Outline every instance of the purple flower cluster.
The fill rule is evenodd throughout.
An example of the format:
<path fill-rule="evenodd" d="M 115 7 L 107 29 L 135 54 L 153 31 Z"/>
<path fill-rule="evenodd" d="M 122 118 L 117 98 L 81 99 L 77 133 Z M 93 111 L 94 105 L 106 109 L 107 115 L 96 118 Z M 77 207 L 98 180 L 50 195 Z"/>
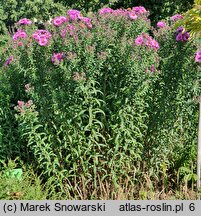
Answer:
<path fill-rule="evenodd" d="M 170 18 L 172 21 L 177 21 L 184 18 L 183 17 L 183 16 L 179 14 L 176 14 Z"/>
<path fill-rule="evenodd" d="M 157 27 L 160 28 L 165 28 L 166 27 L 166 23 L 162 21 L 160 21 L 157 23 Z"/>
<path fill-rule="evenodd" d="M 16 102 L 19 104 L 15 107 L 16 110 L 22 113 L 26 111 L 25 110 L 30 108 L 33 104 L 33 102 L 34 101 L 30 100 L 29 101 L 25 103 L 24 101 L 20 101 Z"/>
<path fill-rule="evenodd" d="M 128 15 L 131 20 L 134 20 L 138 18 L 137 14 L 133 12 L 129 12 Z"/>
<path fill-rule="evenodd" d="M 68 10 L 67 13 L 68 17 L 69 15 L 70 20 L 74 21 L 77 20 L 80 16 L 81 18 L 81 12 L 78 10 L 70 9 L 72 10 Z"/>
<path fill-rule="evenodd" d="M 24 25 L 28 25 L 32 24 L 32 21 L 26 18 L 22 18 L 24 19 L 20 19 L 18 23 L 19 24 Z"/>
<path fill-rule="evenodd" d="M 182 27 L 177 28 L 176 33 L 177 33 L 176 40 L 179 41 L 185 42 L 188 41 L 188 40 L 190 36 L 189 32 L 185 31 L 184 27 L 180 26 Z"/>
<path fill-rule="evenodd" d="M 109 14 L 107 13 L 111 14 L 115 11 L 114 10 L 110 8 L 103 8 L 99 10 L 99 14 L 104 15 L 105 14 Z"/>
<path fill-rule="evenodd" d="M 61 37 L 64 38 L 65 38 L 66 34 L 69 29 L 70 33 L 71 37 L 73 33 L 72 30 L 74 30 L 75 27 L 71 24 L 74 21 L 80 21 L 86 25 L 88 29 L 92 29 L 92 25 L 91 20 L 89 17 L 84 17 L 82 16 L 80 11 L 76 10 L 68 10 L 67 13 L 68 17 L 63 16 L 59 16 L 55 18 L 54 18 L 52 22 L 54 26 L 58 27 L 62 25 L 63 23 L 67 23 L 67 25 L 62 29 L 61 30 Z"/>
<path fill-rule="evenodd" d="M 55 64 L 55 65 L 60 63 L 62 60 L 64 56 L 64 54 L 62 53 L 55 53 L 52 55 L 52 59 L 51 59 L 53 64 Z"/>
<path fill-rule="evenodd" d="M 201 63 L 201 49 L 199 50 L 198 50 L 195 57 L 195 61 L 199 63 Z"/>
<path fill-rule="evenodd" d="M 122 9 L 112 10 L 114 9 L 108 8 L 103 8 L 99 10 L 99 13 L 100 15 L 111 14 L 114 16 L 127 16 L 132 20 L 134 20 L 138 18 L 138 16 L 147 12 L 145 8 L 141 6 L 137 6 L 139 7 L 134 7 L 131 9 L 126 10 Z"/>
<path fill-rule="evenodd" d="M 69 35 L 72 36 L 75 34 L 76 30 L 76 29 L 75 25 L 71 24 L 68 24 L 65 28 L 61 29 L 60 34 L 62 38 L 65 38 L 67 33 L 68 31 L 69 33 Z"/>
<path fill-rule="evenodd" d="M 128 16 L 128 11 L 124 9 L 115 9 L 117 10 L 113 10 L 112 15 L 115 16 Z"/>
<path fill-rule="evenodd" d="M 92 25 L 91 20 L 89 17 L 84 17 L 80 16 L 79 19 L 80 21 L 84 22 L 86 26 L 90 29 L 92 29 Z"/>
<path fill-rule="evenodd" d="M 134 7 L 133 6 L 132 11 L 138 15 L 142 14 L 147 13 L 146 9 L 142 6 L 137 6 L 139 7 Z"/>
<path fill-rule="evenodd" d="M 58 17 L 57 17 L 53 19 L 53 23 L 55 26 L 59 26 L 68 21 L 68 18 L 64 16 L 60 16 Z"/>
<path fill-rule="evenodd" d="M 135 45 L 139 46 L 144 45 L 147 47 L 154 48 L 152 49 L 158 50 L 160 48 L 158 42 L 150 37 L 150 36 L 144 33 L 142 33 L 142 34 L 138 36 L 135 40 Z"/>
<path fill-rule="evenodd" d="M 10 55 L 6 61 L 5 60 L 4 66 L 8 66 L 13 60 L 14 59 L 12 54 L 11 57 Z"/>
<path fill-rule="evenodd" d="M 13 36 L 13 40 L 16 41 L 19 39 L 24 38 L 28 37 L 27 36 L 26 32 L 22 30 L 19 29 Z"/>
<path fill-rule="evenodd" d="M 38 30 L 32 34 L 32 37 L 37 41 L 40 46 L 44 46 L 48 44 L 49 40 L 52 36 L 50 32 L 46 30 Z"/>

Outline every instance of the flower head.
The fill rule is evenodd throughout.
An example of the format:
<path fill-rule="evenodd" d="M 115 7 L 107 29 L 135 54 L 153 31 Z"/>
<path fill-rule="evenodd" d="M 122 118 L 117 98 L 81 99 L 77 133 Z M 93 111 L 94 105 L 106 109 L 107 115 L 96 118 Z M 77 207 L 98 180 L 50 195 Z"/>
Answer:
<path fill-rule="evenodd" d="M 176 32 L 178 33 L 182 33 L 184 31 L 184 27 L 182 26 L 181 26 L 177 28 Z"/>
<path fill-rule="evenodd" d="M 24 106 L 25 102 L 24 104 L 24 101 L 18 101 L 17 103 L 19 104 L 17 105 L 21 107 Z"/>
<path fill-rule="evenodd" d="M 21 41 L 19 41 L 18 46 L 23 46 L 23 42 Z"/>
<path fill-rule="evenodd" d="M 47 38 L 40 38 L 38 42 L 40 46 L 44 46 L 47 45 L 48 41 Z"/>
<path fill-rule="evenodd" d="M 189 37 L 190 39 L 190 35 L 188 31 L 185 31 L 184 27 L 182 26 L 178 28 L 177 27 L 176 34 L 177 32 L 176 41 L 181 41 L 185 42 L 188 41 Z"/>
<path fill-rule="evenodd" d="M 21 38 L 26 38 L 27 36 L 26 32 L 22 30 L 18 30 L 13 36 L 14 37 L 12 37 L 14 41 L 16 41 Z"/>
<path fill-rule="evenodd" d="M 25 84 L 24 88 L 25 86 L 25 92 L 28 92 L 26 93 L 30 92 L 31 88 L 32 88 L 30 84 L 30 83 L 26 84 Z"/>
<path fill-rule="evenodd" d="M 103 15 L 109 13 L 109 14 L 113 13 L 114 10 L 110 8 L 103 8 L 99 10 L 99 14 Z"/>
<path fill-rule="evenodd" d="M 78 19 L 81 15 L 81 12 L 78 10 L 70 9 L 72 10 L 68 10 L 67 13 L 67 14 L 72 21 L 73 19 L 73 21 Z"/>
<path fill-rule="evenodd" d="M 151 39 L 150 43 L 152 48 L 153 48 L 157 50 L 160 48 L 158 42 L 156 41 L 157 40 Z"/>
<path fill-rule="evenodd" d="M 147 12 L 145 8 L 143 6 L 139 6 L 137 7 L 133 7 L 132 10 L 134 12 L 138 15 L 139 14 L 143 14 Z"/>
<path fill-rule="evenodd" d="M 22 18 L 24 19 L 20 19 L 18 23 L 22 25 L 28 25 L 32 24 L 32 21 L 26 18 Z"/>
<path fill-rule="evenodd" d="M 84 17 L 80 16 L 79 19 L 80 20 L 85 23 L 86 26 L 90 29 L 92 29 L 91 19 L 88 17 Z"/>
<path fill-rule="evenodd" d="M 182 33 L 179 33 L 176 37 L 176 41 L 183 41 Z"/>
<path fill-rule="evenodd" d="M 32 35 L 32 38 L 34 38 L 40 46 L 44 46 L 48 44 L 49 41 L 48 41 L 52 36 L 50 32 L 46 30 L 39 30 L 35 31 Z"/>
<path fill-rule="evenodd" d="M 64 55 L 62 54 L 64 53 L 54 53 L 52 56 L 52 63 L 55 64 L 59 64 L 62 60 Z"/>
<path fill-rule="evenodd" d="M 152 64 L 150 69 L 152 73 L 153 72 L 155 71 L 155 66 L 156 65 Z"/>
<path fill-rule="evenodd" d="M 201 63 L 201 49 L 199 50 L 198 50 L 195 57 L 195 61 L 199 63 Z"/>
<path fill-rule="evenodd" d="M 4 65 L 7 66 L 12 62 L 14 58 L 13 59 L 13 55 L 11 55 L 11 57 L 10 55 L 6 61 L 5 61 Z"/>
<path fill-rule="evenodd" d="M 157 27 L 160 28 L 164 28 L 166 25 L 166 23 L 162 21 L 161 21 L 157 23 Z"/>
<path fill-rule="evenodd" d="M 144 42 L 143 36 L 142 35 L 138 36 L 135 40 L 135 45 L 142 45 Z"/>
<path fill-rule="evenodd" d="M 131 20 L 134 20 L 138 18 L 138 16 L 133 12 L 129 12 L 128 15 Z"/>
<path fill-rule="evenodd" d="M 180 19 L 183 19 L 183 16 L 179 14 L 176 14 L 170 18 L 172 21 L 176 21 Z"/>
<path fill-rule="evenodd" d="M 68 19 L 64 16 L 60 16 L 58 17 L 57 17 L 53 19 L 53 23 L 55 26 L 59 26 L 63 24 L 63 23 L 68 21 Z"/>
<path fill-rule="evenodd" d="M 30 100 L 25 103 L 24 101 L 20 101 L 16 102 L 19 104 L 16 106 L 15 105 L 15 110 L 19 111 L 20 113 L 24 113 L 25 111 L 29 109 L 30 111 L 32 107 L 33 109 L 32 104 L 33 106 L 33 101 L 31 100 Z"/>
<path fill-rule="evenodd" d="M 142 34 L 138 36 L 135 40 L 135 45 L 145 45 L 147 47 L 154 48 L 152 49 L 158 50 L 160 47 L 157 41 L 153 39 L 148 35 L 146 33 L 142 33 Z"/>

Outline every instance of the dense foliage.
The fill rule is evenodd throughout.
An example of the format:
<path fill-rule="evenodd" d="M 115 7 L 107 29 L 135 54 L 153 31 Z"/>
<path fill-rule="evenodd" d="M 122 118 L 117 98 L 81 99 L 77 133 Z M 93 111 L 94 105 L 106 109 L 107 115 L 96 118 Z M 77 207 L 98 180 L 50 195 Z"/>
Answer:
<path fill-rule="evenodd" d="M 13 25 L 20 19 L 24 17 L 26 17 L 34 20 L 39 23 L 42 21 L 46 21 L 50 19 L 53 15 L 54 16 L 64 13 L 64 15 L 66 10 L 65 8 L 61 3 L 57 3 L 56 4 L 54 0 L 5 0 L 7 1 L 1 0 L 0 7 L 0 33 L 4 33 L 8 30 L 13 32 Z"/>
<path fill-rule="evenodd" d="M 201 8 L 201 1 L 199 0 L 195 0 L 194 3 L 195 1 L 194 7 L 187 11 L 185 14 L 184 18 L 177 23 L 176 26 L 182 25 L 183 26 L 189 31 L 190 31 L 192 37 L 197 39 L 200 40 L 201 28 L 201 12 L 200 14 Z"/>
<path fill-rule="evenodd" d="M 189 40 L 189 35 L 180 28 L 175 31 L 173 27 L 175 21 L 179 16 L 172 18 L 170 23 L 160 22 L 157 29 L 152 28 L 147 17 L 148 13 L 143 7 L 135 7 L 131 10 L 103 8 L 98 14 L 94 13 L 89 17 L 84 17 L 78 10 L 68 10 L 67 16 L 60 16 L 53 19 L 52 23 L 44 23 L 44 29 L 39 29 L 28 19 L 21 19 L 16 25 L 17 30 L 4 48 L 1 54 L 0 81 L 0 159 L 4 161 L 18 157 L 26 164 L 32 166 L 35 172 L 42 175 L 44 181 L 51 178 L 52 183 L 58 191 L 73 197 L 78 196 L 82 187 L 86 198 L 94 198 L 94 194 L 89 191 L 101 191 L 102 186 L 108 184 L 116 191 L 125 180 L 128 186 L 137 185 L 141 186 L 146 182 L 147 187 L 162 189 L 165 193 L 171 188 L 175 189 L 181 181 L 190 182 L 194 185 L 195 177 L 194 173 L 196 153 L 198 110 L 196 98 L 200 93 L 200 70 L 193 56 L 197 49 L 195 42 Z M 100 192 L 96 192 L 96 198 L 101 197 Z"/>
<path fill-rule="evenodd" d="M 150 18 L 153 23 L 157 22 L 158 20 L 166 18 L 172 14 L 185 12 L 187 10 L 192 6 L 194 0 L 184 0 L 186 1 L 178 0 L 148 0 L 135 0 L 137 1 L 129 0 L 80 0 L 76 1 L 72 0 L 22 0 L 9 0 L 5 1 L 1 0 L 0 9 L 0 33 L 5 33 L 7 30 L 12 31 L 12 28 L 15 22 L 21 18 L 26 17 L 38 21 L 38 23 L 48 20 L 54 16 L 64 14 L 65 9 L 70 8 L 81 10 L 87 12 L 94 11 L 98 11 L 102 6 L 108 7 L 112 7 L 113 9 L 124 8 L 131 8 L 140 5 L 146 7 L 150 12 Z"/>
<path fill-rule="evenodd" d="M 121 4 L 125 7 L 132 7 L 136 5 L 141 5 L 148 9 L 150 12 L 150 17 L 151 19 L 154 23 L 161 19 L 164 19 L 168 17 L 174 15 L 172 14 L 180 13 L 184 12 L 190 8 L 191 8 L 192 4 L 193 4 L 193 0 L 150 0 L 138 0 L 134 1 L 130 0 L 131 1 L 127 1 L 121 0 L 123 1 L 116 1 L 119 2 L 115 4 Z"/>

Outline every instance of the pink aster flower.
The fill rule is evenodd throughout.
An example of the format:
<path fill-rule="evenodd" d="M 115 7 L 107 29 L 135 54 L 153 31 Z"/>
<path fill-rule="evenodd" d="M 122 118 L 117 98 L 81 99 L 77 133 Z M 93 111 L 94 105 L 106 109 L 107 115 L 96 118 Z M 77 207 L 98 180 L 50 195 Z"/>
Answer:
<path fill-rule="evenodd" d="M 60 16 L 60 20 L 61 19 L 63 23 L 68 21 L 68 18 L 64 16 Z"/>
<path fill-rule="evenodd" d="M 117 16 L 127 16 L 128 15 L 128 11 L 124 9 L 116 9 L 118 10 L 113 10 L 112 15 Z"/>
<path fill-rule="evenodd" d="M 24 101 L 17 101 L 19 107 L 20 105 L 20 107 L 24 106 L 25 102 L 24 104 Z"/>
<path fill-rule="evenodd" d="M 195 57 L 195 61 L 199 63 L 201 63 L 201 50 L 198 50 Z"/>
<path fill-rule="evenodd" d="M 131 20 L 134 20 L 138 18 L 138 16 L 133 12 L 129 12 L 128 15 Z"/>
<path fill-rule="evenodd" d="M 52 59 L 51 59 L 53 64 L 59 64 L 62 60 L 64 55 L 62 54 L 64 53 L 55 53 L 52 55 Z"/>
<path fill-rule="evenodd" d="M 91 23 L 89 22 L 90 23 L 86 23 L 86 25 L 88 29 L 92 29 L 92 27 L 93 27 Z"/>
<path fill-rule="evenodd" d="M 142 35 L 138 36 L 135 40 L 135 45 L 142 45 L 144 43 L 143 36 Z"/>
<path fill-rule="evenodd" d="M 33 105 L 33 101 L 31 100 L 30 100 L 25 103 L 24 101 L 20 101 L 16 102 L 19 104 L 16 106 L 15 105 L 15 109 L 21 113 L 23 113 L 29 108 Z"/>
<path fill-rule="evenodd" d="M 26 103 L 25 104 L 25 105 L 28 109 L 32 104 L 33 106 L 33 101 L 31 100 L 30 100 Z"/>
<path fill-rule="evenodd" d="M 32 35 L 32 37 L 38 42 L 40 46 L 44 46 L 47 45 L 48 41 L 48 38 L 49 40 L 52 36 L 50 32 L 46 30 L 39 30 L 35 31 Z"/>
<path fill-rule="evenodd" d="M 99 10 L 99 14 L 103 15 L 109 13 L 109 14 L 113 13 L 114 10 L 110 8 L 103 8 Z"/>
<path fill-rule="evenodd" d="M 21 38 L 26 38 L 27 36 L 26 32 L 22 30 L 18 30 L 13 36 L 13 40 L 16 41 Z"/>
<path fill-rule="evenodd" d="M 176 14 L 170 18 L 172 21 L 176 21 L 184 18 L 183 17 L 183 16 L 179 14 Z"/>
<path fill-rule="evenodd" d="M 73 20 L 73 21 L 79 19 L 77 18 L 81 16 L 81 12 L 78 10 L 70 9 L 72 10 L 68 10 L 67 13 L 70 19 Z"/>
<path fill-rule="evenodd" d="M 32 36 L 35 40 L 39 41 L 40 37 L 38 33 L 33 33 Z"/>
<path fill-rule="evenodd" d="M 152 48 L 156 50 L 158 50 L 160 47 L 157 41 L 153 39 L 148 35 L 145 33 L 143 33 L 135 39 L 135 45 L 144 45 L 148 47 Z"/>
<path fill-rule="evenodd" d="M 23 42 L 21 40 L 18 44 L 18 46 L 23 46 Z"/>
<path fill-rule="evenodd" d="M 153 72 L 155 71 L 155 66 L 156 65 L 152 64 L 150 69 L 152 73 Z"/>
<path fill-rule="evenodd" d="M 60 34 L 62 38 L 65 38 L 66 37 L 67 29 L 61 29 Z"/>
<path fill-rule="evenodd" d="M 147 12 L 145 8 L 143 6 L 139 6 L 137 7 L 133 7 L 132 10 L 134 12 L 138 15 L 138 14 L 142 14 Z"/>
<path fill-rule="evenodd" d="M 157 23 L 157 27 L 160 28 L 164 28 L 166 25 L 166 23 L 162 21 L 161 21 Z"/>
<path fill-rule="evenodd" d="M 55 26 L 59 26 L 63 23 L 61 19 L 59 18 L 61 17 L 57 17 L 53 19 L 53 23 Z"/>
<path fill-rule="evenodd" d="M 34 32 L 34 34 L 38 34 L 40 37 L 43 36 L 44 36 L 48 39 L 50 39 L 52 36 L 50 32 L 49 31 L 40 29 L 41 30 L 36 30 L 38 31 Z"/>
<path fill-rule="evenodd" d="M 8 66 L 13 60 L 13 55 L 11 55 L 11 57 L 10 55 L 6 61 L 5 60 L 4 66 Z"/>
<path fill-rule="evenodd" d="M 28 25 L 32 24 L 32 21 L 26 18 L 22 18 L 24 19 L 20 19 L 18 23 L 22 25 Z"/>
<path fill-rule="evenodd" d="M 48 42 L 49 41 L 45 38 L 40 38 L 38 42 L 40 46 L 46 46 Z"/>
<path fill-rule="evenodd" d="M 91 19 L 88 17 L 79 17 L 80 20 L 84 22 L 89 29 L 92 29 Z"/>
<path fill-rule="evenodd" d="M 70 33 L 70 36 L 73 36 L 75 32 L 76 28 L 74 25 L 70 24 L 67 25 L 67 29 Z"/>
<path fill-rule="evenodd" d="M 55 26 L 59 26 L 63 24 L 63 23 L 68 21 L 68 19 L 64 16 L 60 16 L 58 17 L 57 17 L 53 19 L 53 23 Z"/>
<path fill-rule="evenodd" d="M 183 41 L 182 33 L 179 33 L 176 37 L 176 41 Z"/>
<path fill-rule="evenodd" d="M 158 42 L 156 40 L 152 39 L 150 42 L 150 43 L 152 47 L 153 48 L 157 50 L 160 48 Z"/>

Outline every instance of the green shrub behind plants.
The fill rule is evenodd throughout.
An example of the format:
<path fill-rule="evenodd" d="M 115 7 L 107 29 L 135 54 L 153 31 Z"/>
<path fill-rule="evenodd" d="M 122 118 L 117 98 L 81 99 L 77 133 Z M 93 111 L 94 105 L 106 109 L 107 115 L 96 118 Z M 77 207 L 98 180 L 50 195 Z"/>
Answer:
<path fill-rule="evenodd" d="M 65 15 L 66 10 L 64 6 L 60 3 L 56 3 L 52 0 L 33 0 L 35 1 L 27 0 L 23 0 L 25 1 L 19 0 L 11 0 L 5 1 L 1 0 L 0 9 L 0 33 L 6 33 L 7 29 L 11 31 L 13 31 L 12 29 L 15 23 L 20 19 L 25 17 L 30 19 L 34 19 L 35 18 L 38 22 L 43 21 L 41 22 L 49 20 L 52 16 L 55 16 L 61 14 Z"/>
<path fill-rule="evenodd" d="M 116 8 L 122 7 L 126 8 L 130 7 L 139 6 L 139 5 L 143 6 L 148 10 L 150 11 L 150 18 L 153 23 L 155 23 L 160 20 L 164 19 L 173 15 L 177 13 L 182 13 L 188 10 L 193 4 L 193 0 L 184 0 L 186 1 L 180 0 L 175 0 L 177 1 L 171 0 L 148 0 L 150 1 L 144 0 L 138 0 L 134 1 L 130 0 L 124 1 L 125 0 L 121 0 L 115 2 L 112 7 Z"/>

